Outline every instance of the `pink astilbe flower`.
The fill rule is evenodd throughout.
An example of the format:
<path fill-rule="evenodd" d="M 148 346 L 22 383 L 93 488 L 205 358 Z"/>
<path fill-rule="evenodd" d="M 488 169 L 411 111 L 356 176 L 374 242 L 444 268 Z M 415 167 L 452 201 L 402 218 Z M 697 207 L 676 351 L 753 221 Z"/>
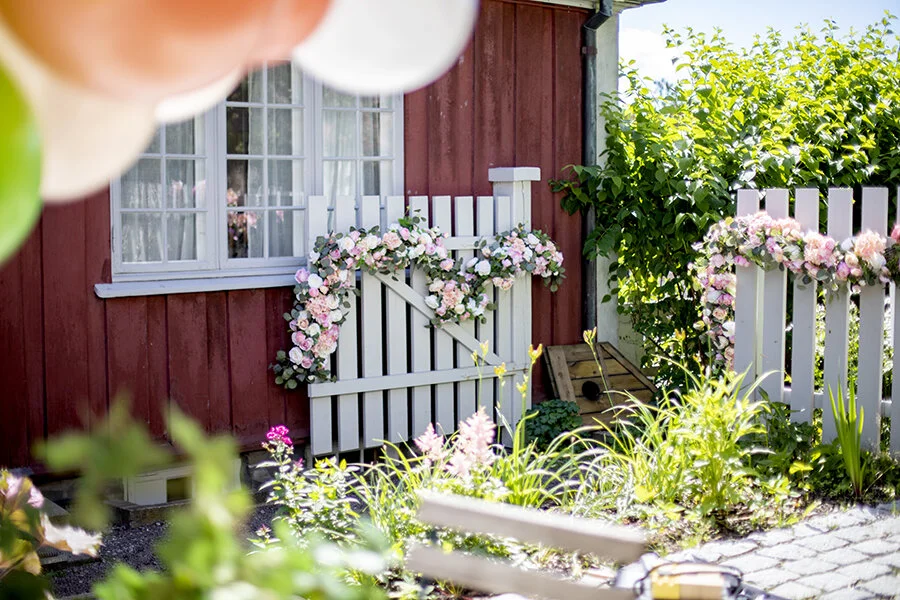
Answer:
<path fill-rule="evenodd" d="M 447 465 L 448 471 L 460 477 L 467 477 L 473 468 L 479 465 L 491 465 L 496 458 L 492 448 L 495 431 L 495 426 L 482 407 L 468 419 L 460 424 L 454 446 L 454 451 Z"/>
<path fill-rule="evenodd" d="M 422 453 L 425 457 L 427 463 L 436 462 L 441 462 L 446 458 L 447 452 L 444 443 L 444 437 L 436 433 L 435 429 L 433 424 L 429 424 L 424 433 L 414 440 L 415 445 Z"/>

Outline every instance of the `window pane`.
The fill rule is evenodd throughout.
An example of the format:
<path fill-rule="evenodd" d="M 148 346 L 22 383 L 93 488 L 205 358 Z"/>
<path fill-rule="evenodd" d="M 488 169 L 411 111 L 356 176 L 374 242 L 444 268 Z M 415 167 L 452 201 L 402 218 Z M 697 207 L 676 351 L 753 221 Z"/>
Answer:
<path fill-rule="evenodd" d="M 305 210 L 283 210 L 279 209 L 268 211 L 269 225 L 269 257 L 282 257 L 303 256 L 305 252 Z"/>
<path fill-rule="evenodd" d="M 259 155 L 263 154 L 263 108 L 226 107 L 226 125 L 227 153 L 232 154 L 250 154 Z"/>
<path fill-rule="evenodd" d="M 162 204 L 161 175 L 161 159 L 141 159 L 127 172 L 123 175 L 121 181 L 122 192 L 121 207 L 126 208 L 161 208 Z"/>
<path fill-rule="evenodd" d="M 269 206 L 287 206 L 292 205 L 297 206 L 301 205 L 304 197 L 303 176 L 303 160 L 281 160 L 269 159 L 268 164 L 268 176 Z"/>
<path fill-rule="evenodd" d="M 262 73 L 258 70 L 248 74 L 228 96 L 226 101 L 235 102 L 263 102 Z"/>
<path fill-rule="evenodd" d="M 356 124 L 357 114 L 353 112 L 323 111 L 323 152 L 325 157 L 354 157 L 358 156 L 356 137 Z"/>
<path fill-rule="evenodd" d="M 277 108 L 268 110 L 268 153 L 274 155 L 304 155 L 303 125 L 303 109 L 283 109 Z"/>
<path fill-rule="evenodd" d="M 229 211 L 227 217 L 229 258 L 257 258 L 263 256 L 263 247 L 264 225 L 262 219 L 263 213 L 256 211 Z"/>
<path fill-rule="evenodd" d="M 336 196 L 343 195 L 356 196 L 356 186 L 355 161 L 326 161 L 324 164 L 324 193 L 330 200 Z"/>
<path fill-rule="evenodd" d="M 166 159 L 166 169 L 168 208 L 205 208 L 205 160 L 175 159 Z"/>
<path fill-rule="evenodd" d="M 264 161 L 260 159 L 250 160 L 239 160 L 229 159 L 226 165 L 227 174 L 226 178 L 227 192 L 226 198 L 228 206 L 262 206 L 264 202 L 263 167 Z"/>
<path fill-rule="evenodd" d="M 122 262 L 129 263 L 161 262 L 163 254 L 162 213 L 128 213 L 122 215 Z"/>
<path fill-rule="evenodd" d="M 323 105 L 327 107 L 356 108 L 356 96 L 345 94 L 336 90 L 323 86 Z"/>
<path fill-rule="evenodd" d="M 392 122 L 393 116 L 389 113 L 362 113 L 362 120 L 363 156 L 391 156 L 392 152 Z"/>
<path fill-rule="evenodd" d="M 205 154 L 204 133 L 204 119 L 201 115 L 197 117 L 180 123 L 170 124 L 166 126 L 166 152 L 170 154 Z"/>
<path fill-rule="evenodd" d="M 161 129 L 157 128 L 151 141 L 148 146 L 143 153 L 151 153 L 155 154 L 161 152 L 161 138 L 160 133 Z"/>
<path fill-rule="evenodd" d="M 203 258 L 205 244 L 203 223 L 206 215 L 198 213 L 168 213 L 167 218 L 167 252 L 168 260 L 175 261 L 195 260 Z"/>
<path fill-rule="evenodd" d="M 364 108 L 392 108 L 392 96 L 387 95 L 385 96 L 365 96 L 360 98 L 361 106 Z"/>
<path fill-rule="evenodd" d="M 363 195 L 387 195 L 393 192 L 392 166 L 392 161 L 366 161 L 362 163 L 363 167 Z"/>
<path fill-rule="evenodd" d="M 302 104 L 302 77 L 298 70 L 292 67 L 290 61 L 273 64 L 269 67 L 267 74 L 267 102 L 274 104 Z"/>

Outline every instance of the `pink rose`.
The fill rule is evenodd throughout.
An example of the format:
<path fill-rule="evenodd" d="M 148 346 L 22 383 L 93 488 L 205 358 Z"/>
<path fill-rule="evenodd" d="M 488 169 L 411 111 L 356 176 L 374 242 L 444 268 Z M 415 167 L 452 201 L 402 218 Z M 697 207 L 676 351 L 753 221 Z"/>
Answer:
<path fill-rule="evenodd" d="M 305 283 L 308 279 L 310 274 L 308 270 L 303 267 L 296 272 L 295 276 L 295 280 L 299 283 Z"/>

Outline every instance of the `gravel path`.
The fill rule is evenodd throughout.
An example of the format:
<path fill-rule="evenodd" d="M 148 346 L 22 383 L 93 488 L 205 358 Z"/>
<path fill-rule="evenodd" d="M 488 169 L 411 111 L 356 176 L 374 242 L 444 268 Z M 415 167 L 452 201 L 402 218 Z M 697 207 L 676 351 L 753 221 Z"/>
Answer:
<path fill-rule="evenodd" d="M 161 565 L 154 553 L 154 545 L 164 535 L 167 526 L 163 521 L 133 528 L 114 526 L 105 533 L 98 560 L 65 567 L 48 573 L 54 595 L 58 598 L 89 593 L 93 584 L 102 580 L 115 564 L 123 563 L 139 570 L 160 569 Z M 261 506 L 255 510 L 243 533 L 247 538 L 262 525 L 270 523 L 276 508 L 269 506 Z"/>
<path fill-rule="evenodd" d="M 668 560 L 695 560 L 732 566 L 743 571 L 745 582 L 790 600 L 813 598 L 824 600 L 900 599 L 900 503 L 876 507 L 858 507 L 808 519 L 790 528 L 777 529 L 752 534 L 746 538 L 713 542 L 666 556 Z"/>

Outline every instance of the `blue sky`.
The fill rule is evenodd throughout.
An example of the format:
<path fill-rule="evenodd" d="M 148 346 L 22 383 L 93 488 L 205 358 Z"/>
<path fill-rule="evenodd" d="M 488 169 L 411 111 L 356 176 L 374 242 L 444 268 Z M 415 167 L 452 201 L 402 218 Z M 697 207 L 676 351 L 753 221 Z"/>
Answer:
<path fill-rule="evenodd" d="M 900 18 L 900 0 L 668 0 L 664 2 L 625 11 L 620 18 L 620 54 L 623 59 L 635 59 L 644 74 L 654 78 L 665 77 L 671 79 L 674 72 L 671 67 L 672 53 L 665 48 L 661 34 L 663 23 L 680 30 L 690 26 L 696 30 L 710 31 L 717 27 L 721 28 L 729 39 L 739 46 L 750 45 L 755 34 L 764 32 L 771 26 L 789 35 L 798 24 L 806 23 L 815 29 L 827 18 L 836 21 L 841 30 L 860 29 L 880 19 L 887 9 Z M 900 20 L 896 28 L 900 32 Z"/>

